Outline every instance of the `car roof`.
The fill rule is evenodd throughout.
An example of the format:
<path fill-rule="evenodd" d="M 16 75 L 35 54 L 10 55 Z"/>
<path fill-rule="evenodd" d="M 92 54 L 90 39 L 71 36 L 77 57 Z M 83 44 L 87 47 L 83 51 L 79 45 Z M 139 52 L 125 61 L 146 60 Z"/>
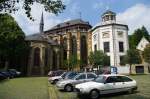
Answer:
<path fill-rule="evenodd" d="M 81 74 L 96 74 L 92 72 L 80 72 L 82 73 L 78 73 Z"/>
<path fill-rule="evenodd" d="M 105 74 L 103 75 L 97 75 L 100 76 L 104 76 L 108 77 L 113 76 L 126 76 L 126 75 L 114 74 Z"/>

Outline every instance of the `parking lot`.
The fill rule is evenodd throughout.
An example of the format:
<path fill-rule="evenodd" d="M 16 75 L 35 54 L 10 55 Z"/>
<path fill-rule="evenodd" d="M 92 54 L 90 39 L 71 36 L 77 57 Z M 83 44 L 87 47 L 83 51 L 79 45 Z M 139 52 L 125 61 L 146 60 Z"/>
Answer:
<path fill-rule="evenodd" d="M 75 96 L 77 95 L 73 92 L 66 92 L 60 91 L 55 87 L 57 86 L 48 83 L 47 81 L 47 77 L 29 77 L 27 78 L 16 78 L 8 80 L 7 80 L 0 82 L 0 99 L 79 99 Z M 149 88 L 150 82 L 150 75 L 137 75 L 133 76 L 129 76 L 136 80 L 138 84 L 138 91 L 133 94 L 124 93 L 118 94 L 114 94 L 102 96 L 101 99 L 150 99 L 150 86 Z"/>
<path fill-rule="evenodd" d="M 150 97 L 150 86 L 149 88 L 150 82 L 150 75 L 137 75 L 133 76 L 129 76 L 135 79 L 137 81 L 138 85 L 138 90 L 132 94 L 125 93 L 113 94 L 105 95 L 101 96 L 101 99 L 128 99 L 126 98 L 131 99 L 149 99 Z M 69 92 L 59 91 L 56 87 L 55 85 L 49 84 L 49 86 L 48 86 L 51 99 L 78 99 L 75 93 L 73 92 Z"/>

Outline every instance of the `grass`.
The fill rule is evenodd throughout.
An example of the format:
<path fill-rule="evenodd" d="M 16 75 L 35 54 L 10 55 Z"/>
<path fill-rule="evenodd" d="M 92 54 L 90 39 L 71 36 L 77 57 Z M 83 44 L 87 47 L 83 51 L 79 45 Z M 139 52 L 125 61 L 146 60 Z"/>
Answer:
<path fill-rule="evenodd" d="M 47 79 L 46 77 L 32 77 L 30 78 L 20 78 L 12 79 L 1 82 L 0 83 L 0 99 L 48 99 L 49 95 L 48 97 L 48 91 L 47 84 L 48 86 Z"/>
<path fill-rule="evenodd" d="M 47 79 L 47 77 L 31 77 L 29 78 L 20 78 L 12 79 L 1 82 L 0 83 L 0 99 L 77 99 L 77 97 L 75 93 L 74 92 L 68 93 L 70 92 L 66 92 L 58 91 L 58 90 L 55 85 L 48 84 Z M 115 94 L 103 96 L 102 95 L 101 99 L 150 99 L 150 75 L 135 75 L 130 77 L 134 78 L 137 81 L 138 85 L 138 91 L 133 94 L 124 93 L 122 94 Z"/>

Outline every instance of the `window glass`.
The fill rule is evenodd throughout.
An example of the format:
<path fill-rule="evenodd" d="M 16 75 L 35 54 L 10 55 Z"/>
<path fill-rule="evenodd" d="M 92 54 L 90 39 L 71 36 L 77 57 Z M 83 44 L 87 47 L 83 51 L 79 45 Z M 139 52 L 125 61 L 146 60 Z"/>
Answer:
<path fill-rule="evenodd" d="M 104 42 L 104 52 L 109 52 L 110 50 L 109 46 L 109 42 Z"/>
<path fill-rule="evenodd" d="M 119 42 L 119 50 L 120 52 L 124 52 L 124 46 L 123 42 Z"/>
<path fill-rule="evenodd" d="M 124 76 L 121 76 L 123 82 L 129 82 L 133 80 L 129 78 Z"/>
<path fill-rule="evenodd" d="M 87 78 L 89 79 L 94 78 L 96 78 L 96 75 L 92 74 L 87 74 Z"/>
<path fill-rule="evenodd" d="M 97 49 L 97 44 L 95 44 L 94 47 L 94 51 L 98 50 Z"/>
<path fill-rule="evenodd" d="M 107 78 L 106 83 L 113 83 L 118 82 L 122 82 L 122 81 L 121 77 L 117 76 L 111 76 Z"/>
<path fill-rule="evenodd" d="M 79 76 L 75 79 L 77 80 L 86 79 L 86 75 L 84 74 L 83 74 Z"/>

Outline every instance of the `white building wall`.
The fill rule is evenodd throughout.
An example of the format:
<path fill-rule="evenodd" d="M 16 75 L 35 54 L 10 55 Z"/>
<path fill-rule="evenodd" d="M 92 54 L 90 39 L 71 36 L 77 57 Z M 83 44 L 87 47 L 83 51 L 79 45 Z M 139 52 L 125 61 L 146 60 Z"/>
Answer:
<path fill-rule="evenodd" d="M 110 55 L 110 62 L 111 66 L 119 66 L 120 64 L 120 56 L 121 56 L 125 55 L 127 50 L 129 49 L 128 40 L 128 31 L 126 27 L 125 26 L 109 25 L 107 26 L 100 27 L 94 30 L 92 34 L 92 49 L 94 52 L 94 45 L 97 44 L 97 50 L 103 50 L 104 52 L 104 48 L 103 43 L 105 42 L 109 42 L 110 53 L 109 51 L 107 54 L 109 57 Z M 124 44 L 124 52 L 119 52 L 119 41 L 123 42 Z M 108 32 L 109 33 L 109 37 L 104 38 L 103 35 L 104 32 Z M 118 35 L 118 31 L 122 31 L 123 34 L 122 37 L 119 37 Z M 93 37 L 96 34 L 97 35 L 97 39 L 95 41 Z"/>

